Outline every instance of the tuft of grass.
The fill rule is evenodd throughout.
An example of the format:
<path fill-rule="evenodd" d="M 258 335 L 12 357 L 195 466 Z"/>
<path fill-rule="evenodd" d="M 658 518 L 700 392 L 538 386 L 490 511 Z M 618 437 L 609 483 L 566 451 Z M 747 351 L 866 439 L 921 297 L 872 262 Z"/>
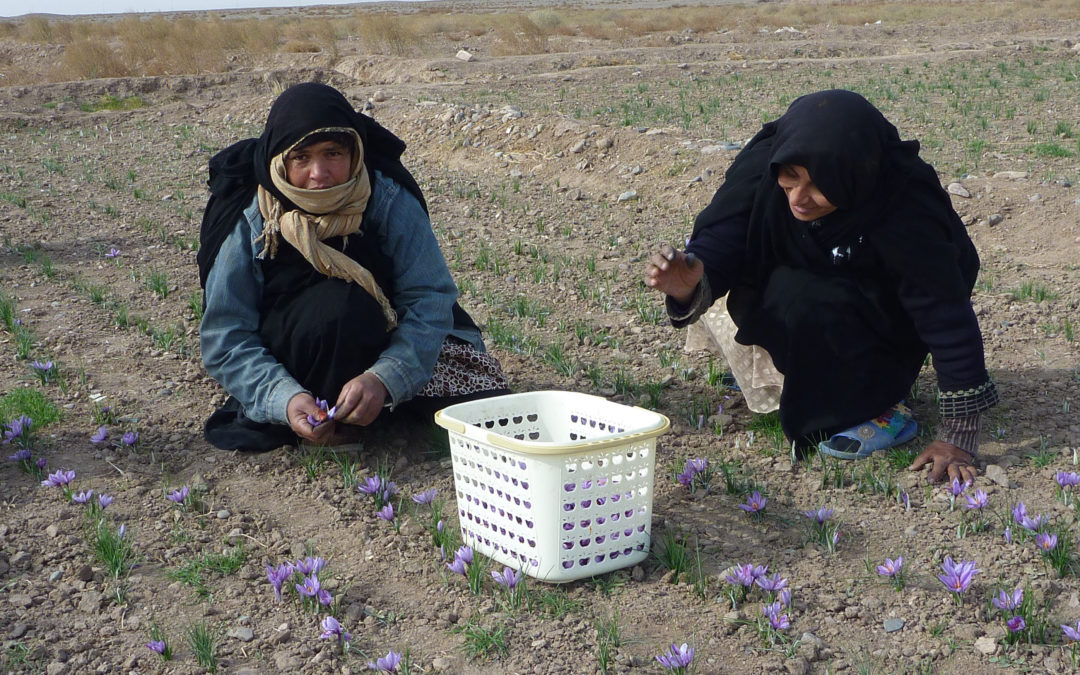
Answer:
<path fill-rule="evenodd" d="M 199 598 L 208 598 L 211 594 L 208 582 L 207 576 L 212 574 L 221 577 L 236 573 L 243 565 L 248 555 L 242 546 L 238 546 L 221 554 L 211 553 L 204 553 L 199 557 L 188 560 L 176 569 L 168 571 L 166 577 L 192 587 Z"/>
<path fill-rule="evenodd" d="M 114 529 L 108 522 L 101 520 L 96 525 L 91 535 L 92 543 L 96 557 L 101 561 L 109 575 L 116 579 L 124 578 L 132 567 L 134 554 L 129 532 L 124 528 Z"/>
<path fill-rule="evenodd" d="M 22 415 L 32 418 L 34 428 L 38 430 L 60 420 L 62 415 L 61 409 L 39 390 L 28 388 L 19 388 L 11 391 L 0 398 L 0 422 L 5 424 Z"/>
<path fill-rule="evenodd" d="M 685 542 L 673 533 L 666 530 L 661 537 L 654 544 L 652 554 L 655 560 L 664 568 L 674 573 L 671 577 L 671 583 L 677 583 L 680 575 L 684 574 L 689 566 L 689 555 Z"/>
<path fill-rule="evenodd" d="M 508 629 L 506 625 L 484 626 L 474 617 L 464 624 L 453 629 L 455 633 L 463 635 L 464 639 L 463 647 L 470 660 L 485 660 L 492 656 L 503 656 L 509 653 L 507 642 L 507 633 Z"/>
<path fill-rule="evenodd" d="M 220 638 L 219 630 L 212 627 L 207 623 L 201 622 L 189 626 L 186 632 L 187 641 L 198 663 L 210 673 L 215 673 L 217 669 L 217 649 Z"/>
<path fill-rule="evenodd" d="M 785 438 L 783 430 L 780 423 L 778 412 L 770 412 L 770 413 L 754 415 L 747 427 L 749 431 L 762 434 L 777 451 L 781 450 L 785 444 Z"/>
<path fill-rule="evenodd" d="M 581 610 L 585 605 L 582 601 L 571 598 L 560 588 L 549 589 L 543 588 L 535 590 L 528 595 L 528 608 L 530 612 L 536 609 L 540 609 L 556 618 L 561 618 L 567 615 Z"/>
<path fill-rule="evenodd" d="M 601 672 L 605 674 L 610 671 L 615 650 L 622 644 L 617 611 L 613 616 L 597 619 L 595 626 L 597 637 L 597 661 Z"/>

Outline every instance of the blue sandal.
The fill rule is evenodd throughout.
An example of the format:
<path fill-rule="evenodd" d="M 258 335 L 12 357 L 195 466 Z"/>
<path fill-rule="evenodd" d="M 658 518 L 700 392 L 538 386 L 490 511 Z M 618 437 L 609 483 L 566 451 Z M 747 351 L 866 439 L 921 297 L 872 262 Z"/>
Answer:
<path fill-rule="evenodd" d="M 875 452 L 905 443 L 917 435 L 918 427 L 912 416 L 909 408 L 901 402 L 895 405 L 879 417 L 845 430 L 818 444 L 819 453 L 841 459 L 854 460 L 867 458 Z"/>

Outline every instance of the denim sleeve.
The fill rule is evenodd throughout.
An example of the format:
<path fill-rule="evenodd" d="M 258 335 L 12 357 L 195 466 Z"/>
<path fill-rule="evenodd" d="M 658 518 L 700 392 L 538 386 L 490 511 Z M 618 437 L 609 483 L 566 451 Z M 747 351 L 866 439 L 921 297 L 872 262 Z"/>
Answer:
<path fill-rule="evenodd" d="M 432 231 L 428 216 L 415 197 L 392 181 L 384 178 L 380 181 L 384 198 L 369 207 L 365 224 L 374 231 L 383 252 L 391 261 L 394 293 L 391 302 L 398 314 L 399 325 L 391 334 L 390 342 L 370 369 L 388 389 L 392 408 L 412 398 L 430 378 L 446 337 L 453 327 L 452 307 L 457 297 L 457 289 Z"/>
<path fill-rule="evenodd" d="M 265 347 L 259 334 L 260 319 L 259 314 L 263 282 L 261 269 L 255 260 L 250 226 L 246 211 L 234 231 L 224 241 L 206 282 L 206 305 L 200 328 L 200 338 L 203 363 L 207 370 L 230 394 L 238 399 L 248 417 L 254 421 L 287 424 L 286 407 L 292 396 L 305 390 Z"/>

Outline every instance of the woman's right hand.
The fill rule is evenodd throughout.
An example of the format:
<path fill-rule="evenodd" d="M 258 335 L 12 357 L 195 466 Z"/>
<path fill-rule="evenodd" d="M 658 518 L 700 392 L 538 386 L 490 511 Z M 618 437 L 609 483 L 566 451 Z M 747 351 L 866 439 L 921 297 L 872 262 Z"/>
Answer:
<path fill-rule="evenodd" d="M 704 273 L 704 266 L 694 255 L 677 251 L 667 244 L 651 256 L 646 273 L 645 284 L 670 296 L 682 305 L 688 305 L 693 298 L 695 290 Z"/>
<path fill-rule="evenodd" d="M 333 432 L 334 425 L 332 419 L 314 427 L 308 422 L 308 415 L 313 415 L 320 410 L 313 396 L 307 393 L 302 392 L 292 396 L 287 405 L 287 419 L 292 430 L 300 437 L 317 444 L 322 444 L 328 442 Z"/>

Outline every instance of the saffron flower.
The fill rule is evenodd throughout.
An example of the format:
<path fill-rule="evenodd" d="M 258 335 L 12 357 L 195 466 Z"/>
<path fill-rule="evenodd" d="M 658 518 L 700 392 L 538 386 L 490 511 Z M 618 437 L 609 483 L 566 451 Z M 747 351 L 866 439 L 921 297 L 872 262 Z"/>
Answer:
<path fill-rule="evenodd" d="M 32 419 L 26 415 L 22 415 L 8 423 L 7 428 L 4 432 L 2 444 L 7 444 L 21 439 L 24 443 L 27 439 L 23 437 L 24 432 L 28 432 L 32 424 Z"/>
<path fill-rule="evenodd" d="M 1026 628 L 1026 623 L 1022 616 L 1017 615 L 1009 619 L 1006 623 L 1008 630 L 1013 633 L 1021 631 Z"/>
<path fill-rule="evenodd" d="M 147 648 L 152 651 L 159 654 L 164 654 L 166 647 L 166 643 L 163 641 L 154 641 L 152 640 L 146 644 Z"/>
<path fill-rule="evenodd" d="M 319 604 L 324 606 L 328 606 L 332 604 L 332 596 L 327 589 L 320 589 L 317 594 L 316 597 Z"/>
<path fill-rule="evenodd" d="M 138 432 L 127 432 L 122 435 L 121 441 L 122 445 L 129 448 L 135 446 L 138 440 L 139 436 Z"/>
<path fill-rule="evenodd" d="M 1014 520 L 1017 524 L 1021 524 L 1027 515 L 1026 505 L 1021 501 L 1012 508 L 1012 515 Z"/>
<path fill-rule="evenodd" d="M 708 465 L 707 459 L 703 458 L 688 459 L 685 464 L 683 472 L 677 475 L 676 479 L 682 485 L 693 488 L 694 479 L 699 475 L 706 472 Z"/>
<path fill-rule="evenodd" d="M 992 604 L 1000 610 L 1009 612 L 1017 610 L 1022 604 L 1023 600 L 1023 589 L 1018 587 L 1008 594 L 1005 590 L 1000 590 L 998 596 L 992 599 Z"/>
<path fill-rule="evenodd" d="M 753 585 L 755 580 L 754 573 L 754 566 L 750 564 L 735 566 L 733 572 L 724 577 L 726 582 L 736 586 L 741 585 L 745 587 L 749 587 Z"/>
<path fill-rule="evenodd" d="M 886 558 L 884 564 L 877 566 L 877 572 L 882 576 L 893 578 L 902 573 L 903 560 L 903 556 L 899 556 L 894 560 Z"/>
<path fill-rule="evenodd" d="M 790 622 L 787 614 L 782 614 L 783 606 L 780 602 L 776 602 L 762 606 L 763 615 L 768 619 L 771 627 L 774 631 L 790 628 Z"/>
<path fill-rule="evenodd" d="M 344 631 L 343 627 L 338 620 L 333 617 L 328 615 L 322 620 L 320 625 L 323 631 L 319 639 L 327 639 L 336 638 L 341 642 L 347 642 L 351 640 L 351 635 Z"/>
<path fill-rule="evenodd" d="M 434 501 L 438 492 L 437 488 L 431 488 L 412 496 L 412 500 L 417 504 L 422 505 L 431 505 Z"/>
<path fill-rule="evenodd" d="M 465 576 L 467 571 L 465 562 L 460 558 L 456 557 L 452 563 L 447 563 L 447 567 L 453 572 L 460 575 Z"/>
<path fill-rule="evenodd" d="M 739 508 L 749 513 L 757 513 L 763 510 L 767 503 L 767 499 L 761 495 L 759 491 L 754 491 L 750 496 L 745 504 L 738 505 Z"/>
<path fill-rule="evenodd" d="M 1039 549 L 1045 553 L 1049 553 L 1051 551 L 1057 546 L 1058 540 L 1057 534 L 1042 532 L 1036 536 L 1036 544 Z"/>
<path fill-rule="evenodd" d="M 93 490 L 89 490 L 87 491 L 78 493 L 72 496 L 72 502 L 79 504 L 85 504 L 91 500 L 93 495 Z"/>
<path fill-rule="evenodd" d="M 52 370 L 55 364 L 51 361 L 42 362 L 38 360 L 35 360 L 29 364 L 32 369 L 43 372 L 48 372 Z"/>
<path fill-rule="evenodd" d="M 104 442 L 108 437 L 108 432 L 106 426 L 100 426 L 95 432 L 95 433 L 91 435 L 90 439 L 93 444 L 99 444 Z"/>
<path fill-rule="evenodd" d="M 982 510 L 987 506 L 989 498 L 988 494 L 984 491 L 980 489 L 977 489 L 974 494 L 965 496 L 966 506 L 969 510 Z"/>
<path fill-rule="evenodd" d="M 694 649 L 685 643 L 680 646 L 672 643 L 667 654 L 656 656 L 656 660 L 664 667 L 673 673 L 685 673 L 693 659 L 694 655 Z"/>
<path fill-rule="evenodd" d="M 30 459 L 32 455 L 30 448 L 24 448 L 15 452 L 13 455 L 9 456 L 9 460 L 14 461 L 25 461 Z"/>
<path fill-rule="evenodd" d="M 768 593 L 774 593 L 779 591 L 786 587 L 788 583 L 787 579 L 781 577 L 779 573 L 774 573 L 770 578 L 763 575 L 755 579 L 756 584 Z"/>
<path fill-rule="evenodd" d="M 491 572 L 495 582 L 509 591 L 512 591 L 520 581 L 522 577 L 522 573 L 509 567 L 505 567 L 502 573 L 494 571 Z"/>
<path fill-rule="evenodd" d="M 1006 527 L 1003 534 L 1004 540 L 1005 538 L 1006 543 L 1011 544 L 1012 542 L 1012 536 L 1011 527 Z"/>
<path fill-rule="evenodd" d="M 388 673 L 396 671 L 403 655 L 391 650 L 385 657 L 378 658 L 375 662 L 367 662 L 368 668 L 374 671 Z"/>
<path fill-rule="evenodd" d="M 831 519 L 834 513 L 833 508 L 821 507 L 815 510 L 804 511 L 803 514 L 808 518 L 814 521 L 816 524 L 821 525 Z"/>
<path fill-rule="evenodd" d="M 105 257 L 109 259 L 115 259 L 121 255 L 121 251 L 114 247 L 110 247 L 109 252 L 105 253 Z"/>
<path fill-rule="evenodd" d="M 190 493 L 190 489 L 187 485 L 183 485 L 179 490 L 175 490 L 167 495 L 165 498 L 178 504 L 183 504 L 187 499 Z"/>
<path fill-rule="evenodd" d="M 99 507 L 103 510 L 113 503 L 114 499 L 113 497 L 103 493 L 98 495 L 98 501 Z"/>
<path fill-rule="evenodd" d="M 393 522 L 395 517 L 393 505 L 391 504 L 387 504 L 381 509 L 376 512 L 376 517 L 377 517 L 388 522 Z"/>
<path fill-rule="evenodd" d="M 294 573 L 294 569 L 290 563 L 282 563 L 275 567 L 268 565 L 266 567 L 267 577 L 273 588 L 275 593 L 276 600 L 281 603 L 281 589 L 284 582 Z"/>
<path fill-rule="evenodd" d="M 293 570 L 305 576 L 311 575 L 315 575 L 322 571 L 326 565 L 326 561 L 320 557 L 305 557 L 297 560 L 293 566 Z"/>
<path fill-rule="evenodd" d="M 121 524 L 119 529 L 117 533 L 117 539 L 122 540 L 126 533 L 126 524 Z"/>
<path fill-rule="evenodd" d="M 470 546 L 461 546 L 455 553 L 455 558 L 460 559 L 467 564 L 472 564 L 474 560 L 474 553 Z"/>
<path fill-rule="evenodd" d="M 1080 484 L 1080 474 L 1073 472 L 1068 472 L 1060 471 L 1055 474 L 1055 480 L 1061 488 L 1074 487 Z"/>
<path fill-rule="evenodd" d="M 300 594 L 307 598 L 312 598 L 316 597 L 321 589 L 317 576 L 313 575 L 309 575 L 304 577 L 300 584 L 295 584 L 295 587 Z"/>
<path fill-rule="evenodd" d="M 1024 515 L 1020 523 L 1022 527 L 1031 532 L 1039 532 L 1049 523 L 1048 519 L 1044 514 L 1040 514 L 1033 518 Z"/>
<path fill-rule="evenodd" d="M 780 592 L 778 597 L 779 601 L 785 608 L 791 608 L 792 597 L 791 592 L 789 588 L 783 588 Z"/>
<path fill-rule="evenodd" d="M 943 574 L 938 575 L 938 579 L 944 584 L 949 591 L 955 594 L 955 598 L 959 602 L 961 593 L 967 590 L 972 582 L 974 575 L 981 570 L 975 569 L 975 562 L 971 561 L 956 563 L 948 555 L 942 565 Z"/>
<path fill-rule="evenodd" d="M 1062 629 L 1064 636 L 1070 640 L 1076 642 L 1080 642 L 1080 621 L 1075 628 L 1068 625 L 1059 625 Z"/>
<path fill-rule="evenodd" d="M 40 457 L 35 461 L 35 466 L 40 470 L 44 470 L 46 466 L 47 461 L 44 457 Z"/>
<path fill-rule="evenodd" d="M 329 408 L 326 400 L 315 398 L 317 409 L 315 413 L 307 415 L 307 421 L 313 427 L 317 427 L 328 420 L 333 420 L 336 415 L 336 406 Z"/>
<path fill-rule="evenodd" d="M 62 470 L 58 470 L 57 472 L 48 475 L 48 478 L 42 481 L 41 485 L 48 487 L 65 487 L 73 481 L 75 477 L 75 471 L 73 470 L 66 471 Z"/>

